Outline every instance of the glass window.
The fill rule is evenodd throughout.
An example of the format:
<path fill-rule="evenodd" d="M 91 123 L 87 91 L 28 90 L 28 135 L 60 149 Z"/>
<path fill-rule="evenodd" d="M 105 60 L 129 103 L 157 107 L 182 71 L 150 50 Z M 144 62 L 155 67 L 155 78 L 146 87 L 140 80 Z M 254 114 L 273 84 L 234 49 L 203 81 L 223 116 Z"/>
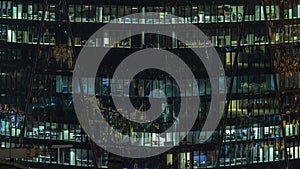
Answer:
<path fill-rule="evenodd" d="M 92 4 L 89 9 L 89 16 L 88 14 L 89 18 L 90 23 L 91 22 L 95 22 L 96 13 L 96 9 Z"/>
<path fill-rule="evenodd" d="M 6 17 L 7 10 L 6 7 L 6 2 L 5 1 L 1 1 L 0 4 L 0 17 L 3 18 L 1 17 Z"/>
<path fill-rule="evenodd" d="M 81 7 L 83 6 L 79 5 L 74 6 L 76 7 L 75 12 L 75 22 L 81 22 L 81 17 L 82 19 L 81 13 L 82 15 L 82 11 Z"/>
<path fill-rule="evenodd" d="M 17 41 L 18 43 L 22 43 L 23 41 L 23 34 L 22 27 L 18 27 L 20 26 L 16 27 L 18 28 L 17 33 Z"/>
<path fill-rule="evenodd" d="M 96 22 L 102 22 L 103 16 L 103 7 L 96 7 Z"/>
<path fill-rule="evenodd" d="M 211 22 L 211 6 L 209 5 L 205 5 L 204 8 L 204 22 Z"/>
<path fill-rule="evenodd" d="M 75 9 L 74 5 L 69 5 L 69 20 L 72 22 L 74 22 L 75 14 Z"/>
<path fill-rule="evenodd" d="M 153 19 L 154 23 L 155 24 L 163 23 L 164 19 L 164 12 L 163 7 L 157 6 L 154 7 L 154 12 L 158 13 L 160 15 L 158 16 L 154 16 L 154 21 Z"/>
<path fill-rule="evenodd" d="M 7 32 L 6 25 L 1 25 L 0 30 L 0 41 L 6 41 L 7 39 Z"/>
<path fill-rule="evenodd" d="M 42 16 L 42 12 L 43 14 L 42 9 L 42 4 L 34 4 L 33 7 L 33 20 L 41 20 Z"/>
<path fill-rule="evenodd" d="M 131 10 L 132 14 L 137 13 L 139 12 L 139 8 L 136 6 L 132 6 Z M 139 22 L 138 18 L 132 18 L 132 23 L 138 23 Z"/>
<path fill-rule="evenodd" d="M 117 22 L 116 18 L 117 20 L 117 11 L 118 13 L 117 9 L 118 10 L 117 6 L 111 6 L 111 19 L 110 17 L 111 22 Z"/>
<path fill-rule="evenodd" d="M 146 17 L 147 18 L 145 22 L 147 23 L 145 24 L 153 24 L 154 23 L 153 18 L 153 16 L 150 16 L 148 13 Z M 145 8 L 145 12 L 153 12 L 153 10 L 154 10 L 152 6 L 148 6 L 146 7 Z"/>
<path fill-rule="evenodd" d="M 185 23 L 191 23 L 192 19 L 191 13 L 192 15 L 191 10 L 192 9 L 191 6 L 186 6 L 185 9 Z"/>
<path fill-rule="evenodd" d="M 131 23 L 131 18 L 130 18 L 126 16 L 131 14 L 131 6 L 125 6 L 124 11 L 125 9 L 125 17 L 126 15 L 125 19 L 125 23 Z"/>
<path fill-rule="evenodd" d="M 31 4 L 30 3 L 27 7 L 27 15 L 29 20 L 32 20 L 33 18 L 33 5 Z"/>
<path fill-rule="evenodd" d="M 104 23 L 108 23 L 110 20 L 110 6 L 106 6 L 108 5 L 104 6 L 103 13 L 103 21 Z"/>
<path fill-rule="evenodd" d="M 192 14 L 191 12 L 192 19 L 192 23 L 198 23 L 199 21 L 198 11 L 198 7 L 197 6 L 193 6 L 192 9 Z"/>
<path fill-rule="evenodd" d="M 87 5 L 83 5 L 82 12 L 82 22 L 88 22 L 89 18 L 88 20 L 89 8 L 91 6 Z"/>
<path fill-rule="evenodd" d="M 125 13 L 124 6 L 122 5 L 120 6 L 118 6 L 118 13 L 117 17 L 123 17 Z"/>
<path fill-rule="evenodd" d="M 82 9 L 82 22 L 94 22 L 95 20 L 95 8 L 93 6 L 89 5 L 84 5 Z"/>
<path fill-rule="evenodd" d="M 54 4 L 50 4 L 49 9 L 49 17 L 50 21 L 55 21 L 55 5 Z M 73 9 L 73 16 L 74 14 L 74 7 Z"/>
<path fill-rule="evenodd" d="M 7 18 L 11 18 L 12 16 L 12 2 L 10 1 L 9 0 L 6 4 L 6 16 Z"/>
<path fill-rule="evenodd" d="M 17 17 L 18 19 L 22 19 L 22 4 L 18 3 L 20 4 L 17 4 Z"/>
<path fill-rule="evenodd" d="M 117 18 L 119 18 L 123 17 L 125 13 L 124 6 L 122 5 L 123 6 L 118 6 L 118 13 Z M 123 23 L 125 21 L 122 19 L 118 19 L 118 21 L 119 23 Z"/>
<path fill-rule="evenodd" d="M 12 19 L 17 19 L 17 4 L 15 3 L 13 3 L 12 12 Z"/>
<path fill-rule="evenodd" d="M 178 12 L 177 10 L 178 14 L 177 12 L 179 18 L 178 19 L 178 23 L 184 23 L 185 12 L 185 8 L 183 6 L 179 6 L 178 8 Z"/>

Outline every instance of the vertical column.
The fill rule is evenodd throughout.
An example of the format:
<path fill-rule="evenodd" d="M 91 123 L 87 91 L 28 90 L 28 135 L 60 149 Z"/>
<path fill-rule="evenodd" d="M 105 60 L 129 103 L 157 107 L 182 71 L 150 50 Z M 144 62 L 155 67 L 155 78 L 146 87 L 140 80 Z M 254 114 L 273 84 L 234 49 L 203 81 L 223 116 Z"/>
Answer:
<path fill-rule="evenodd" d="M 109 41 L 110 37 L 109 39 L 109 33 L 107 32 L 104 33 L 104 38 L 103 47 L 108 46 L 109 46 Z"/>
<path fill-rule="evenodd" d="M 58 148 L 57 151 L 57 161 L 59 165 L 61 162 L 60 152 L 60 148 Z"/>
<path fill-rule="evenodd" d="M 3 17 L 3 13 L 4 7 L 5 3 L 4 5 L 5 2 L 1 1 L 0 4 L 0 11 L 2 15 L 0 16 Z"/>
<path fill-rule="evenodd" d="M 263 160 L 263 156 L 264 156 L 263 152 L 263 148 L 261 147 L 259 147 L 259 162 L 262 162 Z"/>
<path fill-rule="evenodd" d="M 298 159 L 299 157 L 299 146 L 295 146 L 295 154 L 294 155 L 295 159 Z"/>
<path fill-rule="evenodd" d="M 166 142 L 172 142 L 173 141 L 172 137 L 172 133 L 171 132 L 167 132 L 169 133 L 166 133 Z"/>
<path fill-rule="evenodd" d="M 271 145 L 269 147 L 269 161 L 274 161 L 274 147 L 275 146 Z"/>
<path fill-rule="evenodd" d="M 28 5 L 27 12 L 28 10 L 28 19 L 33 19 L 32 16 L 32 11 L 33 13 L 32 9 L 33 11 L 33 6 L 32 5 Z"/>
<path fill-rule="evenodd" d="M 65 151 L 62 151 L 62 161 L 60 162 L 65 163 Z M 65 150 L 65 149 L 64 148 L 64 150 Z"/>
<path fill-rule="evenodd" d="M 251 150 L 252 154 L 251 152 L 252 157 L 250 158 L 252 158 L 251 161 L 252 163 L 255 159 L 256 162 L 257 158 L 257 147 L 255 143 L 254 144 L 251 148 Z"/>
<path fill-rule="evenodd" d="M 103 22 L 103 14 L 102 16 L 103 12 L 103 7 L 99 7 L 99 19 L 98 17 L 99 21 L 99 22 Z"/>
<path fill-rule="evenodd" d="M 176 33 L 174 32 L 172 32 L 172 48 L 177 48 L 177 40 Z"/>
<path fill-rule="evenodd" d="M 285 130 L 286 136 L 290 136 L 290 125 L 288 121 L 286 125 L 283 126 L 285 126 Z"/>
<path fill-rule="evenodd" d="M 300 5 L 298 3 L 297 8 L 297 15 L 298 13 L 297 18 L 300 18 Z"/>
<path fill-rule="evenodd" d="M 289 135 L 291 136 L 295 135 L 294 132 L 294 120 L 291 124 L 290 122 L 289 129 L 289 133 L 290 131 Z"/>
<path fill-rule="evenodd" d="M 259 138 L 264 138 L 264 134 L 263 136 L 264 132 L 264 128 L 263 127 L 259 127 L 258 129 L 259 133 Z"/>
<path fill-rule="evenodd" d="M 29 32 L 27 31 L 23 31 L 23 43 L 28 43 L 29 41 Z"/>
<path fill-rule="evenodd" d="M 140 140 L 139 144 L 142 145 L 144 145 L 144 132 L 138 132 L 137 135 L 138 133 L 138 137 Z"/>
<path fill-rule="evenodd" d="M 12 30 L 7 30 L 7 42 L 11 42 L 12 40 Z"/>
<path fill-rule="evenodd" d="M 185 153 L 180 153 L 179 158 L 179 164 L 180 168 L 187 168 L 185 166 L 186 158 Z"/>
<path fill-rule="evenodd" d="M 22 19 L 22 4 L 18 4 L 18 11 L 17 15 L 18 19 Z"/>
<path fill-rule="evenodd" d="M 294 126 L 294 133 L 297 137 L 299 134 L 299 122 L 297 119 L 296 122 Z"/>
<path fill-rule="evenodd" d="M 268 144 L 265 144 L 264 147 L 264 151 L 263 149 L 264 154 L 263 158 L 265 158 L 263 160 L 267 162 L 269 161 L 269 155 L 270 151 L 269 153 L 269 148 Z"/>
<path fill-rule="evenodd" d="M 141 18 L 139 22 L 142 24 L 145 24 L 145 7 L 142 7 L 141 11 L 142 13 L 142 17 L 144 18 Z M 142 44 L 143 44 L 143 43 L 142 42 Z"/>
<path fill-rule="evenodd" d="M 75 165 L 75 159 L 76 161 L 75 156 L 75 149 L 70 149 L 70 165 Z"/>
<path fill-rule="evenodd" d="M 142 32 L 141 37 L 141 44 L 142 46 L 141 45 L 142 48 L 145 47 L 145 32 Z"/>
<path fill-rule="evenodd" d="M 12 30 L 12 42 L 17 42 L 17 31 L 16 30 Z"/>
<path fill-rule="evenodd" d="M 12 17 L 13 19 L 17 19 L 17 6 L 13 6 L 12 13 Z"/>
<path fill-rule="evenodd" d="M 263 6 L 260 6 L 260 20 L 265 20 L 265 18 Z M 268 7 L 267 5 L 267 12 L 269 8 Z"/>
<path fill-rule="evenodd" d="M 160 46 L 160 32 L 158 32 L 157 35 L 157 45 L 158 43 L 157 47 L 159 50 Z"/>

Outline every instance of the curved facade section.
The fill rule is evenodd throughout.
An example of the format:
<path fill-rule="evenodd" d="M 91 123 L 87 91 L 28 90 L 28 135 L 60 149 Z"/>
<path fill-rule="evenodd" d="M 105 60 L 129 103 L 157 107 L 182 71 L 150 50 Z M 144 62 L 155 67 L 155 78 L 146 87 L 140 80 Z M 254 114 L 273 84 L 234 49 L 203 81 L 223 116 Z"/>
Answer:
<path fill-rule="evenodd" d="M 29 155 L 25 158 L 6 157 L 30 167 L 41 168 L 138 168 L 149 169 L 166 168 L 181 169 L 204 168 L 266 168 L 274 166 L 283 168 L 287 165 L 297 165 L 299 158 L 299 118 L 298 114 L 299 104 L 299 32 L 300 2 L 290 0 L 282 2 L 265 0 L 239 1 L 219 0 L 189 1 L 119 1 L 63 0 L 59 2 L 52 0 L 41 2 L 30 0 L 0 0 L 0 136 L 1 148 L 13 149 L 21 147 L 40 151 L 36 156 Z M 129 144 L 139 142 L 137 147 L 173 147 L 168 151 L 155 157 L 139 159 L 122 158 L 104 150 L 92 142 L 79 123 L 74 111 L 72 92 L 72 79 L 75 62 L 83 46 L 92 47 L 111 48 L 99 66 L 95 81 L 91 77 L 81 78 L 84 93 L 96 95 L 101 114 L 110 126 L 125 135 L 131 136 L 131 140 L 124 139 Z M 180 58 L 192 71 L 197 80 L 185 79 L 185 87 L 179 89 L 176 80 L 166 72 L 155 69 L 147 69 L 137 74 L 132 81 L 121 77 L 116 80 L 112 80 L 114 72 L 118 66 L 123 66 L 122 61 L 132 54 L 147 48 L 168 51 Z M 215 48 L 225 69 L 226 78 L 213 79 L 218 83 L 219 91 L 229 96 L 227 114 L 207 139 L 201 131 L 209 112 L 213 92 L 207 70 L 204 65 L 191 49 L 200 49 L 206 47 L 209 43 Z M 145 124 L 132 123 L 125 115 L 130 113 L 123 109 L 117 109 L 113 103 L 112 90 L 115 97 L 128 97 L 137 111 L 146 111 L 151 107 L 150 100 L 161 106 L 163 111 L 155 121 Z M 178 120 L 180 105 L 183 97 L 190 99 L 198 96 L 201 101 L 196 121 L 190 132 L 178 130 L 159 135 Z M 132 37 L 133 31 L 123 25 L 136 25 L 150 29 L 160 26 L 180 26 L 185 24 L 192 24 L 199 28 L 209 39 L 198 39 L 199 34 L 192 30 L 185 30 L 179 35 L 175 31 L 166 37 L 163 32 L 150 33 L 144 32 Z M 92 34 L 107 24 L 120 28 L 103 31 L 101 35 L 90 38 Z M 134 18 L 136 13 L 145 14 L 144 18 Z M 185 37 L 190 40 L 182 41 L 178 40 L 178 36 Z M 177 72 L 183 71 L 184 67 L 177 65 Z M 159 102 L 164 96 L 168 96 L 165 102 Z M 177 141 L 183 135 L 187 135 L 181 142 Z M 146 16 L 149 12 L 158 16 Z M 169 63 L 166 57 L 162 62 Z M 200 145 L 202 139 L 208 140 Z M 190 110 L 186 107 L 187 116 Z M 117 40 L 125 35 L 125 39 Z"/>

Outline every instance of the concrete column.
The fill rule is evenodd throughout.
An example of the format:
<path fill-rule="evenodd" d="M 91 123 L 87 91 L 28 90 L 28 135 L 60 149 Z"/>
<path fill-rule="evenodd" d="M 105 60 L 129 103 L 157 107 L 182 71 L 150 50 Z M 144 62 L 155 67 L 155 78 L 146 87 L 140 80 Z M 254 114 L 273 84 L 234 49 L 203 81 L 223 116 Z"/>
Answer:
<path fill-rule="evenodd" d="M 274 150 L 273 145 L 270 145 L 269 150 L 269 161 L 274 161 Z"/>
<path fill-rule="evenodd" d="M 263 148 L 261 146 L 259 149 L 259 162 L 262 162 L 263 160 L 264 155 L 263 152 Z"/>
<path fill-rule="evenodd" d="M 23 43 L 28 43 L 29 41 L 29 32 L 28 31 L 24 31 L 23 34 Z"/>
<path fill-rule="evenodd" d="M 175 15 L 176 12 L 174 7 L 172 7 L 172 9 L 171 14 L 174 15 Z M 172 24 L 177 23 L 176 18 L 173 18 L 172 16 L 172 21 L 171 22 Z"/>
<path fill-rule="evenodd" d="M 172 32 L 172 48 L 177 48 L 177 40 L 176 33 L 174 32 Z"/>
<path fill-rule="evenodd" d="M 18 16 L 17 14 L 18 18 L 18 19 L 22 19 L 22 4 L 18 4 Z"/>
<path fill-rule="evenodd" d="M 59 161 L 57 161 L 59 165 L 61 163 L 60 156 L 60 148 L 58 148 L 57 151 L 57 159 Z"/>
<path fill-rule="evenodd" d="M 15 6 L 13 6 L 12 13 L 12 17 L 13 19 L 17 19 L 17 7 Z"/>
<path fill-rule="evenodd" d="M 100 18 L 98 18 L 100 22 L 103 22 L 103 14 L 102 16 L 103 12 L 103 7 L 100 7 L 99 10 L 99 16 L 98 17 Z"/>
<path fill-rule="evenodd" d="M 145 7 L 141 7 L 143 8 L 141 9 L 143 18 L 142 19 L 141 18 L 139 22 L 143 24 L 145 24 Z M 143 44 L 143 43 L 142 42 L 142 44 Z"/>
<path fill-rule="evenodd" d="M 294 155 L 295 159 L 298 159 L 299 157 L 299 147 L 297 147 L 299 146 L 295 147 L 295 154 Z"/>
<path fill-rule="evenodd" d="M 141 42 L 142 48 L 145 43 L 145 32 L 142 32 L 141 37 Z"/>
<path fill-rule="evenodd" d="M 71 149 L 70 152 L 70 165 L 75 165 L 76 158 L 75 153 L 75 149 Z"/>
<path fill-rule="evenodd" d="M 140 145 L 144 145 L 144 132 L 140 132 L 138 133 L 140 141 Z"/>

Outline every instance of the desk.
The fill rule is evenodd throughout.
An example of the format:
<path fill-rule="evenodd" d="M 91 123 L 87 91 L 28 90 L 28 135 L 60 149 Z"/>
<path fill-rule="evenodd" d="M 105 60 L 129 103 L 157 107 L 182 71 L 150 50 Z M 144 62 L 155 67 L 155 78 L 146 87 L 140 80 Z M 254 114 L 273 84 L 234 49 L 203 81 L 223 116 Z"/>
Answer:
<path fill-rule="evenodd" d="M 54 157 L 49 155 L 45 156 L 41 155 L 38 157 L 41 158 L 43 162 L 49 161 L 50 163 L 54 158 Z"/>
<path fill-rule="evenodd" d="M 84 159 L 76 159 L 76 161 L 80 163 L 88 166 L 88 165 L 92 164 L 92 160 Z"/>
<path fill-rule="evenodd" d="M 247 158 L 245 157 L 241 157 L 243 158 L 234 158 L 233 161 L 236 162 L 240 163 L 243 162 L 241 163 L 246 162 Z"/>

